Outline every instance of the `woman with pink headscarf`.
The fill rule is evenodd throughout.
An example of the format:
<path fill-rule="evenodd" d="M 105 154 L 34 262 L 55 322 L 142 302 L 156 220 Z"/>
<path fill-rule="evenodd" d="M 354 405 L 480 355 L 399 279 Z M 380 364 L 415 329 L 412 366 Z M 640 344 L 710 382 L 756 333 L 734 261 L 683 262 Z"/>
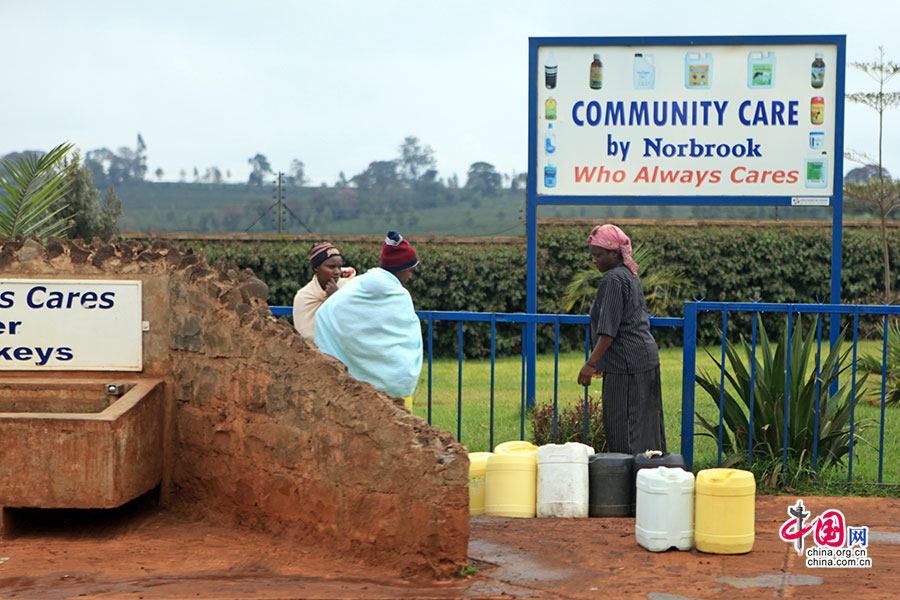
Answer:
<path fill-rule="evenodd" d="M 593 227 L 588 240 L 592 259 L 597 269 L 604 273 L 590 311 L 592 353 L 578 375 L 578 384 L 589 386 L 593 377 L 602 377 L 603 424 L 610 452 L 635 454 L 649 450 L 666 450 L 662 408 L 658 347 L 650 332 L 649 319 L 637 265 L 632 258 L 631 241 L 621 229 L 611 224 Z"/>

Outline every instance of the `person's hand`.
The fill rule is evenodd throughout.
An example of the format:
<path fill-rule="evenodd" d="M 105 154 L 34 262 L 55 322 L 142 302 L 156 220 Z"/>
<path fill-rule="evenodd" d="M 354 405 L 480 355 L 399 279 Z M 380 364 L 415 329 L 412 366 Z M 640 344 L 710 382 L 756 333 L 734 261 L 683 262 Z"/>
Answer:
<path fill-rule="evenodd" d="M 592 378 L 597 378 L 602 377 L 603 374 L 592 366 L 586 363 L 580 370 L 577 380 L 580 386 L 590 386 Z"/>
<path fill-rule="evenodd" d="M 330 297 L 333 294 L 338 290 L 337 283 L 337 279 L 331 279 L 327 284 L 325 288 L 326 297 Z"/>

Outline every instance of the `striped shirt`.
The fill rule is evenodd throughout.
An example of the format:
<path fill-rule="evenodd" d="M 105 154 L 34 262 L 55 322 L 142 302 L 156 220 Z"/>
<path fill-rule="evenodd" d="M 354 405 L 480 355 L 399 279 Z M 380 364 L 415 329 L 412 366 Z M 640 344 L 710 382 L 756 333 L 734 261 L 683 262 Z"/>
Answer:
<path fill-rule="evenodd" d="M 647 371 L 659 365 L 658 347 L 650 332 L 649 317 L 640 280 L 622 262 L 605 273 L 601 280 L 590 312 L 592 348 L 595 347 L 600 335 L 609 335 L 613 341 L 598 363 L 599 370 L 603 372 L 635 374 Z"/>

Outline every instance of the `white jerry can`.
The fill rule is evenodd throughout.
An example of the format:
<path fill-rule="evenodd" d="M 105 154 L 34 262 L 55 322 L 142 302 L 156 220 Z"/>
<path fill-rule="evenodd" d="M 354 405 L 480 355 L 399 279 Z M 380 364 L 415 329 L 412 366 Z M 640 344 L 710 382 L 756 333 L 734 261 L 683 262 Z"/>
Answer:
<path fill-rule="evenodd" d="M 651 551 L 657 552 L 664 551 L 674 546 L 680 550 L 690 550 L 693 543 L 693 523 L 694 475 L 680 468 L 658 467 L 654 469 L 643 469 L 638 472 L 635 521 L 635 531 L 638 544 Z"/>
<path fill-rule="evenodd" d="M 589 499 L 589 480 L 588 457 L 595 453 L 592 447 L 579 443 L 570 442 L 565 444 L 550 444 L 539 447 L 537 451 L 537 504 L 536 509 L 537 517 L 584 518 L 588 517 Z"/>

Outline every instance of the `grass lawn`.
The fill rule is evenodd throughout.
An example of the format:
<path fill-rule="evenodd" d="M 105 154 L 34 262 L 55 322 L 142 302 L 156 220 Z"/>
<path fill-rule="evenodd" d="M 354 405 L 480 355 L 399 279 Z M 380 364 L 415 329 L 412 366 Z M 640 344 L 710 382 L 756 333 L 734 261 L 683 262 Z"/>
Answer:
<path fill-rule="evenodd" d="M 452 433 L 473 452 L 491 450 L 491 366 L 489 360 L 464 360 L 462 364 L 462 386 L 458 386 L 458 361 L 454 359 L 437 359 L 432 364 L 431 423 Z M 530 413 L 522 421 L 522 360 L 519 356 L 496 359 L 494 370 L 493 413 L 493 446 L 504 441 L 519 439 L 531 439 Z M 535 396 L 538 403 L 553 403 L 555 393 L 559 407 L 583 401 L 585 389 L 577 384 L 576 376 L 584 361 L 584 352 L 571 352 L 560 355 L 557 367 L 551 354 L 538 356 Z M 670 451 L 680 452 L 682 413 L 682 349 L 677 347 L 660 349 L 663 406 L 664 410 L 667 442 Z M 856 405 L 855 421 L 872 419 L 876 426 L 861 435 L 875 447 L 862 443 L 855 445 L 852 482 L 869 483 L 878 481 L 880 406 L 873 401 L 863 400 Z M 885 409 L 883 483 L 900 484 L 900 406 Z M 717 448 L 714 439 L 704 436 L 694 436 L 694 469 L 717 466 Z M 414 414 L 428 418 L 428 366 L 426 361 L 414 399 Z M 695 386 L 695 408 L 709 420 L 718 421 L 718 407 L 699 386 Z M 881 360 L 881 342 L 860 342 L 858 353 L 871 353 Z M 713 370 L 715 365 L 703 348 L 697 352 L 697 370 Z M 822 480 L 847 481 L 846 463 L 844 467 L 821 473 Z M 867 386 L 880 392 L 880 378 L 870 376 Z M 600 380 L 589 389 L 594 397 L 600 397 Z M 716 347 L 709 349 L 717 358 L 722 350 Z M 554 391 L 554 372 L 558 368 L 558 380 Z"/>

